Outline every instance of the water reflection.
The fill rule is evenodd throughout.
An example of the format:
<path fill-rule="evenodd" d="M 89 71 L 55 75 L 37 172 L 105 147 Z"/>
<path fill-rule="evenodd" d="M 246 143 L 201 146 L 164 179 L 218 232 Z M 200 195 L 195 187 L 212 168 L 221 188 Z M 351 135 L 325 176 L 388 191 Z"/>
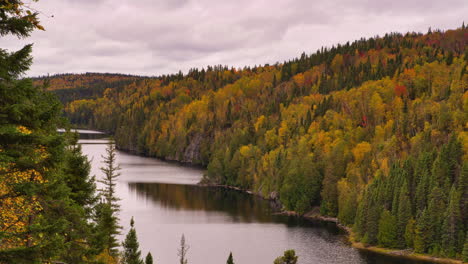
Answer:
<path fill-rule="evenodd" d="M 150 200 L 157 207 L 174 210 L 218 212 L 228 215 L 230 218 L 230 222 L 238 223 L 236 222 L 249 223 L 255 222 L 264 223 L 276 223 L 281 222 L 286 224 L 290 227 L 318 224 L 295 217 L 290 217 L 276 214 L 277 212 L 271 204 L 267 201 L 241 192 L 213 187 L 202 187 L 194 185 L 162 184 L 160 183 L 129 183 L 128 185 L 131 192 L 135 192 L 139 200 Z M 339 230 L 333 223 L 320 223 L 321 227 L 328 226 L 333 234 L 338 234 Z"/>

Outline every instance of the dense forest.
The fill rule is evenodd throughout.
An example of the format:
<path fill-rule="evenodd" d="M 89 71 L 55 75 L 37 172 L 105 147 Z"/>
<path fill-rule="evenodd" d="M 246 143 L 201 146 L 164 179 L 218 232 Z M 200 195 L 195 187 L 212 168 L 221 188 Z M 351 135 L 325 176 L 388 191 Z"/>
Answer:
<path fill-rule="evenodd" d="M 136 79 L 125 85 L 106 89 L 99 98 L 81 99 L 66 103 L 65 114 L 75 125 L 108 131 L 114 135 L 118 148 L 140 154 L 207 166 L 205 182 L 240 187 L 280 201 L 285 208 L 302 214 L 318 207 L 322 215 L 337 217 L 339 221 L 353 229 L 357 240 L 366 244 L 394 248 L 410 248 L 417 252 L 453 258 L 468 258 L 468 47 L 468 29 L 464 26 L 454 30 L 430 30 L 426 33 L 394 33 L 323 48 L 312 54 L 303 54 L 298 58 L 280 63 L 240 69 L 218 66 L 160 77 Z"/>

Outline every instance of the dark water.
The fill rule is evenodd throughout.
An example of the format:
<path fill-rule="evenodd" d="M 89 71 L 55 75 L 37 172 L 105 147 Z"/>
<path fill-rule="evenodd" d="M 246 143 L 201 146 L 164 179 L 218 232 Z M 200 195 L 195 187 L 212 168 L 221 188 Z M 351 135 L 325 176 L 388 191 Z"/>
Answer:
<path fill-rule="evenodd" d="M 388 264 L 392 263 L 409 264 L 424 263 L 387 257 L 359 251 L 347 245 L 345 236 L 334 224 L 306 221 L 298 218 L 277 215 L 267 201 L 239 192 L 214 188 L 205 188 L 194 185 L 201 179 L 203 171 L 157 160 L 118 152 L 118 161 L 122 168 L 117 187 L 117 194 L 122 199 L 120 216 L 123 234 L 126 234 L 131 216 L 135 218 L 135 224 L 143 255 L 150 251 L 158 264 L 178 264 L 177 251 L 181 235 L 184 234 L 189 245 L 188 259 L 190 264 L 224 264 L 231 250 L 236 264 L 257 264 L 270 263 L 286 249 L 295 249 L 301 264 L 311 263 Z M 90 139 L 89 134 L 86 140 L 81 140 L 83 151 L 92 161 L 92 174 L 100 177 L 101 156 L 105 153 L 106 139 Z"/>

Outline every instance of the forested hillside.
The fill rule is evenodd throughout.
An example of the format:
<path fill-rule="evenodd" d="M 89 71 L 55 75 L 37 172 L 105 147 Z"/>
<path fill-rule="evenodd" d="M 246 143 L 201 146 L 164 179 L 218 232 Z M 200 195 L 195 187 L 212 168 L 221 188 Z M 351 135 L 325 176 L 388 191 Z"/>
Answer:
<path fill-rule="evenodd" d="M 83 74 L 60 74 L 49 76 L 45 76 L 33 78 L 32 79 L 35 86 L 42 86 L 55 93 L 60 101 L 65 104 L 74 100 L 87 99 L 96 99 L 103 96 L 104 91 L 109 88 L 114 89 L 119 89 L 137 80 L 148 78 L 146 77 L 120 74 L 100 73 L 87 73 Z"/>
<path fill-rule="evenodd" d="M 102 98 L 75 100 L 66 105 L 66 115 L 77 125 L 109 131 L 114 134 L 119 148 L 146 155 L 207 166 L 206 181 L 249 189 L 271 198 L 278 198 L 287 209 L 303 213 L 318 205 L 323 215 L 336 216 L 340 222 L 353 228 L 358 240 L 367 244 L 395 248 L 413 248 L 417 252 L 457 258 L 468 257 L 468 83 L 467 60 L 468 29 L 463 26 L 455 30 L 400 34 L 396 33 L 320 49 L 315 53 L 282 63 L 237 69 L 219 66 L 202 70 L 193 69 L 188 73 L 134 81 L 119 89 L 105 89 Z"/>

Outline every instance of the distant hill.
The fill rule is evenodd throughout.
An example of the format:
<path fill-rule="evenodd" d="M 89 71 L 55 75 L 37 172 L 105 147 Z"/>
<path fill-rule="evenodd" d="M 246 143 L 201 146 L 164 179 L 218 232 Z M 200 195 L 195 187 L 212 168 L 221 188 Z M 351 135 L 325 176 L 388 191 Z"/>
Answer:
<path fill-rule="evenodd" d="M 121 88 L 137 80 L 144 79 L 150 77 L 120 74 L 106 73 L 86 73 L 82 74 L 60 74 L 48 76 L 44 76 L 32 78 L 34 85 L 41 86 L 46 85 L 47 89 L 58 95 L 61 102 L 65 104 L 72 101 L 82 99 L 95 99 L 103 96 L 104 90 L 108 88 L 117 89 Z"/>

